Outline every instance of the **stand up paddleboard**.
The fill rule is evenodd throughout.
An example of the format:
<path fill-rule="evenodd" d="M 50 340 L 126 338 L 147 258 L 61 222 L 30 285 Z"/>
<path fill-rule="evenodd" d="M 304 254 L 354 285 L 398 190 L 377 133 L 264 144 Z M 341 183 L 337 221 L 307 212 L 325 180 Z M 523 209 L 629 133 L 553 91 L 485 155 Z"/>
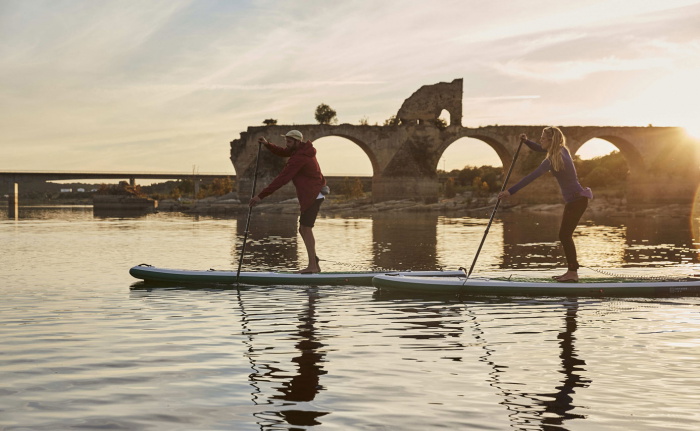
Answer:
<path fill-rule="evenodd" d="M 398 272 L 390 271 L 324 272 L 312 274 L 303 274 L 288 272 L 241 272 L 237 280 L 237 271 L 223 270 L 184 270 L 159 268 L 143 264 L 131 268 L 129 272 L 134 277 L 151 283 L 184 284 L 195 284 L 202 285 L 207 284 L 234 285 L 238 283 L 250 285 L 346 285 L 361 286 L 372 286 L 373 276 L 385 274 L 408 275 L 419 277 L 445 277 L 464 276 L 464 271 L 406 271 Z"/>
<path fill-rule="evenodd" d="M 420 278 L 407 275 L 378 275 L 373 278 L 373 285 L 381 291 L 413 292 L 424 294 L 454 294 L 478 296 L 556 296 L 639 297 L 700 296 L 700 277 L 690 277 L 686 279 L 662 280 L 646 280 L 632 281 L 624 279 L 603 278 L 581 279 L 579 283 L 564 283 L 539 279 L 530 281 L 498 279 L 460 278 Z"/>

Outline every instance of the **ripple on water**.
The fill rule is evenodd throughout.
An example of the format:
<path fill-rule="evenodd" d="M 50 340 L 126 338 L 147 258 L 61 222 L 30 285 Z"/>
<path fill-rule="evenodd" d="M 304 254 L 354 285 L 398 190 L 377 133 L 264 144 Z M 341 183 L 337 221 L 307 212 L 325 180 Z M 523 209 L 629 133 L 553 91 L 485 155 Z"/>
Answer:
<path fill-rule="evenodd" d="M 700 419 L 697 409 L 700 366 L 696 358 L 700 329 L 697 298 L 653 299 L 528 298 L 459 300 L 382 294 L 369 287 L 264 287 L 241 290 L 201 289 L 130 289 L 129 266 L 143 262 L 172 266 L 232 268 L 236 263 L 241 233 L 236 220 L 159 215 L 137 219 L 95 220 L 84 213 L 66 221 L 50 218 L 0 223 L 4 277 L 0 310 L 0 379 L 0 426 L 4 429 L 104 429 L 184 430 L 201 429 L 436 429 L 578 429 L 693 430 Z M 396 264 L 457 267 L 469 260 L 486 224 L 483 219 L 434 217 L 419 221 L 415 215 L 416 237 L 405 236 L 406 220 L 393 229 L 390 220 L 354 219 L 319 223 L 319 246 L 329 271 L 347 269 L 346 264 L 389 266 Z M 696 266 L 695 252 L 675 232 L 655 239 L 658 225 L 637 222 L 634 232 L 609 224 L 580 231 L 586 260 L 624 272 L 678 274 Z M 477 270 L 502 275 L 554 271 L 558 263 L 552 260 L 556 231 L 523 232 L 506 220 L 495 225 Z M 296 268 L 303 260 L 293 223 L 272 217 L 255 219 L 269 231 L 252 233 L 255 241 L 247 266 Z M 349 238 L 330 243 L 323 238 Z"/>

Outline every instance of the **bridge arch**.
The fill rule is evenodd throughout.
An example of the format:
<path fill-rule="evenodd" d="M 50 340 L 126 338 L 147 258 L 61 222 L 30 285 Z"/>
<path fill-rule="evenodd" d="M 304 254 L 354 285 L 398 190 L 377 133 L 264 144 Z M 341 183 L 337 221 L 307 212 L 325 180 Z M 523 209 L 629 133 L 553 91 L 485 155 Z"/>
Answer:
<path fill-rule="evenodd" d="M 325 130 L 321 133 L 313 136 L 314 141 L 319 139 L 331 137 L 340 137 L 352 142 L 362 150 L 368 158 L 370 162 L 372 169 L 372 174 L 375 175 L 380 171 L 379 163 L 375 154 L 369 146 L 362 139 L 347 133 L 337 133 L 332 131 L 325 131 Z"/>
<path fill-rule="evenodd" d="M 452 141 L 441 154 L 439 162 L 438 169 L 447 172 L 454 170 L 460 170 L 468 166 L 478 167 L 487 165 L 495 167 L 502 167 L 504 162 L 501 157 L 491 145 L 482 140 L 469 137 L 463 137 Z"/>
<path fill-rule="evenodd" d="M 601 131 L 597 132 L 593 131 L 583 135 L 577 136 L 575 141 L 571 142 L 571 139 L 567 144 L 574 155 L 584 145 L 589 141 L 593 139 L 601 139 L 607 141 L 618 149 L 627 162 L 631 176 L 638 176 L 644 174 L 647 168 L 647 164 L 642 154 L 635 144 L 629 140 L 631 138 L 609 131 Z"/>
<path fill-rule="evenodd" d="M 465 138 L 475 139 L 483 142 L 493 149 L 495 151 L 503 166 L 509 166 L 512 161 L 514 155 L 508 147 L 502 142 L 502 138 L 493 135 L 489 133 L 469 133 L 467 132 L 458 134 L 446 140 L 438 147 L 437 151 L 439 155 L 438 160 L 439 161 L 450 146 L 459 140 Z"/>

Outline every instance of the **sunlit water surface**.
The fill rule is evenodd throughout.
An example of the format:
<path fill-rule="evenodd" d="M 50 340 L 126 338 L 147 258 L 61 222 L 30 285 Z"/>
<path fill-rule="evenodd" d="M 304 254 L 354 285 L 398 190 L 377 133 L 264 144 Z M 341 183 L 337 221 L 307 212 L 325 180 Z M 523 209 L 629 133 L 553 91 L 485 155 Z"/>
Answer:
<path fill-rule="evenodd" d="M 253 287 L 240 290 L 171 288 L 151 289 L 136 284 L 127 269 L 140 263 L 190 269 L 236 269 L 246 218 L 225 219 L 164 213 L 134 218 L 95 217 L 88 206 L 57 209 L 21 209 L 19 220 L 0 219 L 0 382 L 0 429 L 9 430 L 119 429 L 138 430 L 204 430 L 353 429 L 418 430 L 447 429 L 696 430 L 700 421 L 700 360 L 700 302 L 699 298 L 627 299 L 557 298 L 423 298 L 412 296 L 386 296 L 369 287 Z M 367 218 L 320 218 L 315 229 L 323 270 L 450 268 L 470 265 L 486 228 L 486 218 L 391 214 Z M 576 235 L 582 264 L 625 274 L 689 274 L 697 271 L 698 260 L 691 219 L 630 219 L 587 220 Z M 558 215 L 507 214 L 494 222 L 477 262 L 475 273 L 483 275 L 546 275 L 560 272 L 564 261 L 556 242 Z M 293 216 L 254 214 L 244 265 L 245 270 L 295 269 L 306 264 Z M 584 268 L 582 276 L 596 273 Z"/>

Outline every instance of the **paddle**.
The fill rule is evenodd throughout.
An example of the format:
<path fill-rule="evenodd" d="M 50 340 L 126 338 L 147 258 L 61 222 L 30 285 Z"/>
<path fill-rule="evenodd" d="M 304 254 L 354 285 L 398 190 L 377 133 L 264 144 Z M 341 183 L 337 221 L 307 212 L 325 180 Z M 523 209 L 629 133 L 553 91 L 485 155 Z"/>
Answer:
<path fill-rule="evenodd" d="M 499 197 L 493 210 L 488 223 L 484 234 L 482 239 L 467 275 L 467 280 L 472 272 L 491 226 L 493 220 L 497 210 L 500 204 L 501 199 Z M 509 179 L 523 143 L 523 140 L 521 139 L 518 147 L 515 154 L 512 162 L 502 186 L 500 192 L 503 192 L 505 189 Z"/>
<path fill-rule="evenodd" d="M 250 207 L 247 215 L 247 219 L 245 227 L 243 243 L 239 260 L 238 268 L 236 276 L 236 284 L 239 285 L 239 280 L 242 264 L 243 258 L 245 253 L 245 249 L 247 241 L 247 237 L 249 232 L 249 225 L 252 211 L 252 207 Z M 258 174 L 259 160 L 261 147 L 262 143 L 258 142 L 258 150 L 256 158 L 256 164 L 254 174 L 254 179 L 251 194 L 251 199 L 255 198 L 255 192 Z"/>

